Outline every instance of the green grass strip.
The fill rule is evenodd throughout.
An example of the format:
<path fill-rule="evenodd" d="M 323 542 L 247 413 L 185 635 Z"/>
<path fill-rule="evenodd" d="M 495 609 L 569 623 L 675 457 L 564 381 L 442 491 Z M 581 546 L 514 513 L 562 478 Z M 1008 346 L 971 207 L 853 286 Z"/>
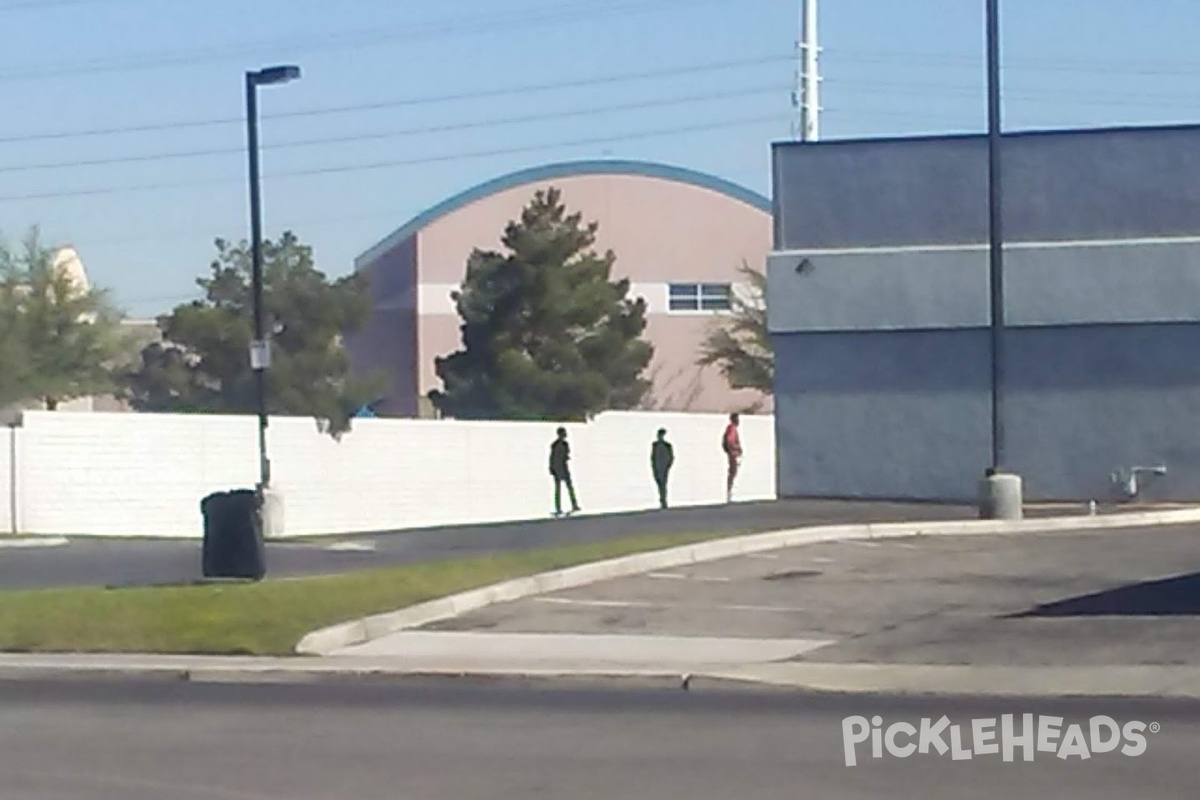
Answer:
<path fill-rule="evenodd" d="M 373 614 L 382 613 L 500 581 L 599 560 L 730 536 L 740 532 L 655 535 L 449 561 L 429 562 L 329 576 L 274 580 L 252 583 L 110 589 L 80 588 L 0 592 L 0 651 L 33 652 L 290 655 L 301 638 L 311 630 Z"/>

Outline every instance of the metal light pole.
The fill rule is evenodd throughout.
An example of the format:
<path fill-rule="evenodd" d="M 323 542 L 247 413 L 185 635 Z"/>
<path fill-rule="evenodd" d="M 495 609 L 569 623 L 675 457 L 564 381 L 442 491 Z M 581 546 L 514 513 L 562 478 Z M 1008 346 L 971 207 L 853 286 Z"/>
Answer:
<path fill-rule="evenodd" d="M 301 73 L 298 66 L 275 66 L 245 73 L 245 84 L 247 119 L 247 136 L 249 167 L 249 192 L 252 259 L 252 297 L 254 336 L 250 349 L 251 367 L 255 376 L 256 407 L 258 419 L 259 491 L 266 489 L 270 482 L 270 463 L 267 455 L 266 436 L 268 417 L 266 398 L 266 371 L 270 365 L 270 349 L 265 330 L 263 300 L 261 195 L 259 158 L 257 93 L 260 86 L 282 84 L 298 79 Z"/>
<path fill-rule="evenodd" d="M 988 176 L 989 202 L 989 252 L 991 397 L 991 468 L 993 472 L 1001 471 L 1005 456 L 1003 416 L 1003 329 L 1004 325 L 1003 238 L 1001 161 L 1002 128 L 1001 110 L 998 0 L 986 0 L 987 12 Z"/>
<path fill-rule="evenodd" d="M 999 0 L 986 0 L 988 137 L 989 294 L 990 298 L 990 359 L 991 463 L 981 488 L 980 515 L 986 518 L 1014 519 L 1022 517 L 1021 478 L 1004 470 L 1006 456 L 1006 434 L 1004 423 L 1005 312 L 1003 246 L 1003 185 L 1001 167 L 1002 143 Z"/>

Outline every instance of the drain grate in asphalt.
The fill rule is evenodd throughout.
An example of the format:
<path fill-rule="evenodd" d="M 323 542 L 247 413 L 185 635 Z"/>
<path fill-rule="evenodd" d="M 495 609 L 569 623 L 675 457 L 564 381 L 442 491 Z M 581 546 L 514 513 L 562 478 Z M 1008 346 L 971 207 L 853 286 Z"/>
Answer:
<path fill-rule="evenodd" d="M 816 570 L 794 570 L 768 574 L 762 580 L 773 581 L 789 580 L 816 577 L 820 576 L 823 572 Z"/>

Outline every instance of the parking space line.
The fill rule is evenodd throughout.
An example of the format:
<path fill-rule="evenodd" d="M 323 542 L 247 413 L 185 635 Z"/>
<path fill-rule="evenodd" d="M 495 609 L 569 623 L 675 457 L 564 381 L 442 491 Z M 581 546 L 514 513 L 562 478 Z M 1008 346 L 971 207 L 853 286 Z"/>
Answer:
<path fill-rule="evenodd" d="M 331 544 L 323 548 L 329 552 L 375 552 L 376 546 L 373 541 L 347 541 Z"/>
<path fill-rule="evenodd" d="M 616 601 L 594 600 L 579 600 L 567 598 L 541 597 L 536 597 L 531 599 L 538 603 L 605 608 L 648 608 L 663 607 L 658 604 L 640 601 Z"/>
<path fill-rule="evenodd" d="M 732 604 L 724 605 L 695 605 L 660 603 L 654 603 L 643 601 L 621 601 L 574 599 L 568 598 L 540 597 L 531 599 L 539 603 L 570 606 L 604 608 L 644 608 L 667 609 L 683 609 L 699 611 L 728 611 L 774 613 L 794 613 L 805 612 L 810 609 L 804 607 Z"/>
<path fill-rule="evenodd" d="M 698 582 L 717 583 L 729 583 L 732 579 L 725 577 L 718 577 L 692 576 L 676 573 L 670 573 L 660 572 L 658 573 L 648 573 L 647 577 L 653 579 L 684 580 L 690 580 Z"/>
<path fill-rule="evenodd" d="M 779 613 L 795 613 L 808 611 L 809 609 L 802 607 L 778 606 L 742 605 L 723 605 L 711 607 L 712 610 L 726 610 L 756 612 Z"/>

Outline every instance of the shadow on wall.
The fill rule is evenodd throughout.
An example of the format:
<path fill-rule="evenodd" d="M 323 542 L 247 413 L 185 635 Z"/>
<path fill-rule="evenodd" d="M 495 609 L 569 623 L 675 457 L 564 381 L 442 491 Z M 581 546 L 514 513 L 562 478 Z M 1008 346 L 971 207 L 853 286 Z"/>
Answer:
<path fill-rule="evenodd" d="M 1170 578 L 1139 583 L 1038 606 L 1028 611 L 1012 615 L 1008 618 L 1057 618 L 1103 616 L 1157 617 L 1172 616 L 1200 616 L 1200 572 Z"/>
<path fill-rule="evenodd" d="M 714 413 L 739 412 L 745 414 L 772 414 L 770 398 L 752 390 L 736 390 L 728 407 L 712 408 L 700 401 L 705 391 L 704 381 L 707 371 L 716 368 L 693 365 L 681 366 L 664 378 L 664 367 L 660 364 L 649 371 L 648 378 L 654 387 L 639 407 L 642 411 L 665 411 L 691 413 Z M 738 396 L 738 392 L 744 392 L 747 398 L 744 402 Z M 753 395 L 757 395 L 756 399 L 748 399 Z"/>
<path fill-rule="evenodd" d="M 649 371 L 648 378 L 653 386 L 641 405 L 640 410 L 649 411 L 661 411 L 668 408 L 685 412 L 692 411 L 703 390 L 702 381 L 702 367 L 680 367 L 669 377 L 663 378 L 664 366 L 660 364 Z M 664 391 L 666 387 L 676 385 L 677 381 L 683 383 L 683 388 L 674 392 Z"/>

